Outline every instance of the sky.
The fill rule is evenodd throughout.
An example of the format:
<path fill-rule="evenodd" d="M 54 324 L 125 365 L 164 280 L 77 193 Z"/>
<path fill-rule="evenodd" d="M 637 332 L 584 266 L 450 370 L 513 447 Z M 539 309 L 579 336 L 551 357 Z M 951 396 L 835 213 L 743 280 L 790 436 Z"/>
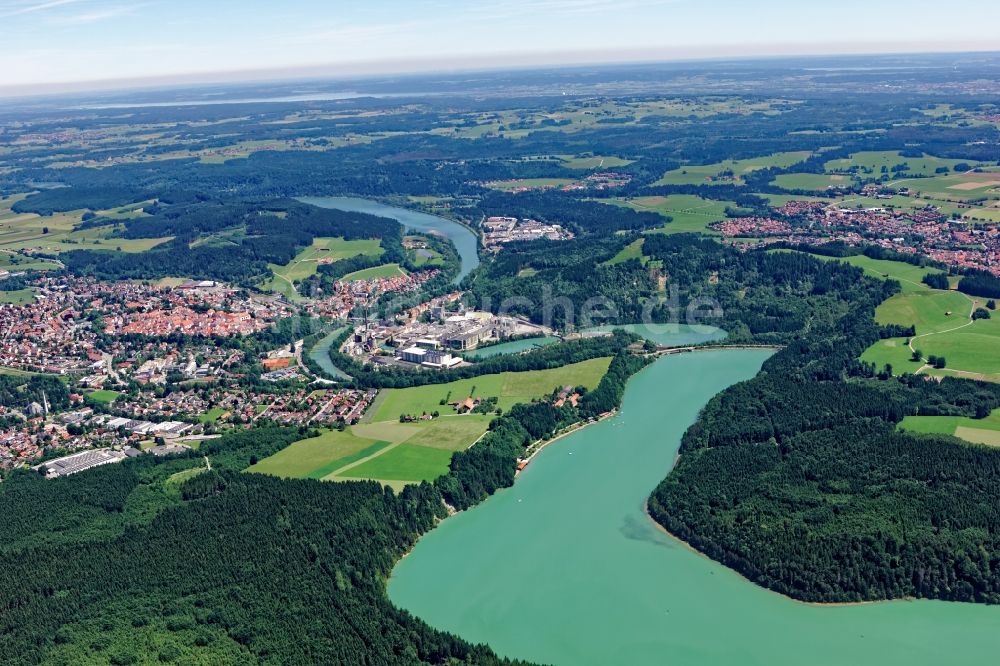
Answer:
<path fill-rule="evenodd" d="M 989 0 L 845 0 L 503 0 L 9 0 L 0 0 L 0 20 L 4 37 L 0 53 L 0 90 L 28 92 L 49 89 L 51 84 L 170 77 L 235 80 L 241 76 L 229 73 L 267 70 L 292 75 L 305 66 L 330 77 L 384 73 L 462 69 L 502 69 L 509 66 L 663 60 L 798 54 L 953 51 L 1000 51 L 1000 2 Z"/>

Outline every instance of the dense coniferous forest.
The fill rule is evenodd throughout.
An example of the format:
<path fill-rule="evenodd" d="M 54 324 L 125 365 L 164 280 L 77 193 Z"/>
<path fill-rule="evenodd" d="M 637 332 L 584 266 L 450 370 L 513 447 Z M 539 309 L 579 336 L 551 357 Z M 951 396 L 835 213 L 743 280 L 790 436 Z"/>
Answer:
<path fill-rule="evenodd" d="M 154 207 L 152 216 L 127 220 L 121 238 L 151 238 L 174 237 L 170 241 L 149 251 L 136 253 L 79 250 L 63 253 L 60 257 L 69 272 L 79 275 L 90 275 L 104 280 L 127 279 L 155 279 L 179 274 L 195 278 L 223 280 L 248 285 L 270 273 L 269 263 L 285 265 L 317 237 L 341 237 L 347 240 L 382 239 L 382 262 L 403 262 L 402 227 L 395 221 L 366 214 L 319 208 L 289 200 L 276 200 L 267 202 L 218 201 Z M 211 235 L 228 231 L 235 233 L 213 244 Z M 205 234 L 210 234 L 208 242 L 195 243 Z M 99 217 L 91 224 L 100 225 Z"/>
<path fill-rule="evenodd" d="M 15 664 L 52 660 L 70 662 L 93 657 L 113 663 L 132 663 L 152 657 L 167 663 L 195 659 L 217 663 L 501 664 L 508 663 L 482 648 L 434 630 L 388 603 L 383 584 L 396 560 L 445 514 L 444 502 L 465 509 L 513 482 L 517 457 L 530 442 L 552 436 L 558 429 L 617 405 L 629 376 L 648 362 L 621 351 L 605 377 L 578 409 L 542 402 L 518 406 L 494 421 L 482 443 L 454 457 L 450 472 L 432 484 L 409 486 L 399 495 L 375 482 L 332 483 L 283 480 L 239 471 L 301 438 L 318 434 L 301 429 L 265 427 L 235 432 L 204 444 L 200 451 L 169 459 L 142 458 L 49 482 L 30 472 L 20 472 L 0 487 L 0 524 L 5 538 L 0 545 L 6 564 L 0 576 L 0 662 Z M 214 461 L 211 471 L 202 467 L 202 455 Z"/>
<path fill-rule="evenodd" d="M 920 377 L 879 381 L 869 379 L 872 369 L 854 360 L 877 334 L 870 305 L 850 311 L 831 328 L 804 335 L 768 361 L 759 377 L 735 386 L 714 398 L 684 437 L 679 465 L 649 498 L 649 513 L 675 535 L 759 584 L 802 600 L 832 602 L 918 597 L 1000 603 L 1000 572 L 995 555 L 1000 547 L 1000 496 L 1000 453 L 948 437 L 897 433 L 895 425 L 907 415 L 958 415 L 981 418 L 1000 405 L 1000 387 L 947 378 L 940 383 Z"/>

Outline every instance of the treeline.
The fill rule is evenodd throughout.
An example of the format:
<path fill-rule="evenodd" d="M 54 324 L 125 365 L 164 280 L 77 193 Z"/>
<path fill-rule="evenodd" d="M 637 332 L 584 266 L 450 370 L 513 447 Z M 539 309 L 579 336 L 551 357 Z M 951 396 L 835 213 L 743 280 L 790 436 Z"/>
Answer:
<path fill-rule="evenodd" d="M 149 198 L 148 191 L 126 185 L 106 187 L 82 185 L 72 187 L 58 187 L 41 191 L 13 204 L 12 211 L 20 213 L 34 213 L 45 216 L 78 209 L 103 210 L 114 208 Z"/>
<path fill-rule="evenodd" d="M 964 293 L 977 297 L 993 299 L 1000 298 L 1000 279 L 993 275 L 982 271 L 973 271 L 962 277 L 958 285 L 958 290 Z"/>
<path fill-rule="evenodd" d="M 553 224 L 559 224 L 579 234 L 609 235 L 622 231 L 638 231 L 662 226 L 666 220 L 658 214 L 649 212 L 639 212 L 627 207 L 581 200 L 572 194 L 557 192 L 527 192 L 515 194 L 487 191 L 482 196 L 478 207 L 484 216 L 506 216 L 535 219 Z"/>

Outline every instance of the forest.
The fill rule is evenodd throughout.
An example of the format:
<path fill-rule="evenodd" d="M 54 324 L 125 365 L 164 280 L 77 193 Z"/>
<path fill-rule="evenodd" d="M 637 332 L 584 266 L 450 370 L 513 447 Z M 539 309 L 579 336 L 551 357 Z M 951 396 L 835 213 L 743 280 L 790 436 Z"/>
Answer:
<path fill-rule="evenodd" d="M 409 486 L 397 494 L 375 482 L 332 483 L 283 480 L 239 471 L 294 441 L 317 434 L 304 429 L 261 427 L 232 433 L 205 443 L 200 451 L 167 459 L 144 457 L 51 482 L 31 472 L 19 472 L 0 487 L 0 550 L 7 564 L 0 574 L 0 662 L 25 665 L 46 659 L 67 663 L 95 657 L 119 665 L 154 659 L 167 663 L 226 663 L 517 664 L 494 656 L 488 649 L 437 631 L 388 603 L 383 585 L 395 561 L 446 512 L 444 502 L 465 509 L 513 482 L 517 458 L 526 445 L 576 421 L 616 407 L 629 377 L 647 362 L 623 352 L 616 356 L 606 377 L 576 408 L 542 402 L 519 406 L 493 421 L 483 443 L 454 457 L 449 473 L 432 484 Z M 202 468 L 202 455 L 212 458 L 212 470 Z"/>
<path fill-rule="evenodd" d="M 1000 486 L 1000 452 L 947 437 L 896 432 L 896 424 L 908 415 L 961 415 L 981 419 L 1000 406 L 1000 387 L 947 377 L 939 383 L 918 376 L 872 379 L 873 369 L 854 360 L 879 333 L 871 318 L 876 300 L 848 310 L 840 320 L 799 338 L 769 360 L 758 377 L 732 387 L 712 400 L 685 435 L 678 466 L 651 495 L 648 512 L 674 535 L 757 583 L 797 599 L 821 602 L 868 601 L 912 597 L 1000 604 L 1000 517 L 997 490 Z"/>
<path fill-rule="evenodd" d="M 174 239 L 147 252 L 135 253 L 75 250 L 59 255 L 67 270 L 76 275 L 89 275 L 105 280 L 128 279 L 152 279 L 180 275 L 201 279 L 221 280 L 247 286 L 270 274 L 269 263 L 286 264 L 317 237 L 342 237 L 348 240 L 379 238 L 383 240 L 383 262 L 404 261 L 402 245 L 402 227 L 395 221 L 366 214 L 319 208 L 291 200 L 253 202 L 234 200 L 154 206 L 151 216 L 128 220 L 120 233 L 123 238 L 157 238 L 170 235 Z M 233 231 L 224 242 L 211 242 L 214 234 Z M 100 225 L 101 218 L 96 218 L 88 224 Z"/>

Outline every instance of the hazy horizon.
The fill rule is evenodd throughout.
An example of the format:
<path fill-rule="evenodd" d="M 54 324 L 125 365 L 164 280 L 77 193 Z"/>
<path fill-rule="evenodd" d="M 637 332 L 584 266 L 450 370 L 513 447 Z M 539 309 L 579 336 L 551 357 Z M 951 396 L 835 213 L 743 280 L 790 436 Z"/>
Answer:
<path fill-rule="evenodd" d="M 839 51 L 795 51 L 768 53 L 725 54 L 693 53 L 689 55 L 643 54 L 633 51 L 593 53 L 541 54 L 502 54 L 502 61 L 495 58 L 464 58 L 461 65 L 455 66 L 454 59 L 415 61 L 377 61 L 353 63 L 346 65 L 331 63 L 304 65 L 294 67 L 192 72 L 114 79 L 101 79 L 17 85 L 0 85 L 0 98 L 10 99 L 94 93 L 109 93 L 177 88 L 183 89 L 201 86 L 307 82 L 316 81 L 339 83 L 370 81 L 382 77 L 408 77 L 444 75 L 494 74 L 509 71 L 595 67 L 630 66 L 794 60 L 801 59 L 885 57 L 892 56 L 999 55 L 1000 49 L 950 50 L 918 50 L 914 47 L 888 51 L 843 50 Z"/>
<path fill-rule="evenodd" d="M 993 28 L 1000 19 L 1000 5 L 985 6 L 975 0 L 954 0 L 946 13 L 926 0 L 870 2 L 844 0 L 834 9 L 784 0 L 743 3 L 732 0 L 510 0 L 501 4 L 444 0 L 419 3 L 385 0 L 360 5 L 297 0 L 279 6 L 223 0 L 206 7 L 190 0 L 123 2 L 119 0 L 0 0 L 0 17 L 8 26 L 8 40 L 0 58 L 0 96 L 14 96 L 152 86 L 307 78 L 345 78 L 382 75 L 515 69 L 535 67 L 771 57 L 1000 51 L 1000 39 Z"/>

